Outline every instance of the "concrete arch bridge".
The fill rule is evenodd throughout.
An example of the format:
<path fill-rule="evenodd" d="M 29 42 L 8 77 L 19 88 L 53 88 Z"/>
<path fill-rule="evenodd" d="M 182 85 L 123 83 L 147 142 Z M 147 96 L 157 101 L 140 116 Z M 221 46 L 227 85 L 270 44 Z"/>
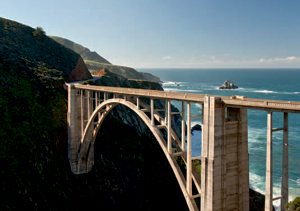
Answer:
<path fill-rule="evenodd" d="M 116 106 L 120 104 L 125 106 L 137 114 L 149 128 L 160 145 L 176 177 L 185 199 L 190 210 L 199 210 L 195 202 L 195 198 L 201 198 L 201 210 L 249 210 L 249 172 L 248 139 L 247 109 L 258 109 L 266 111 L 268 124 L 267 135 L 266 191 L 265 210 L 272 211 L 272 200 L 280 200 L 283 208 L 288 199 L 288 113 L 300 113 L 300 103 L 296 102 L 259 100 L 236 96 L 230 97 L 183 93 L 113 87 L 106 87 L 76 84 L 68 84 L 68 116 L 69 132 L 68 138 L 69 160 L 72 172 L 79 174 L 90 172 L 94 163 L 94 142 L 102 123 L 109 112 Z M 283 130 L 282 196 L 273 199 L 272 164 L 272 132 Z M 195 117 L 202 117 L 202 154 L 198 157 L 192 157 L 191 140 L 191 120 Z M 182 136 L 178 138 L 172 127 L 171 116 L 179 113 L 182 117 Z M 272 116 L 273 112 L 283 112 L 284 124 L 282 128 L 272 128 Z M 195 116 L 191 116 L 191 106 L 194 102 L 202 105 L 201 113 Z M 176 156 L 181 156 L 185 162 L 186 168 L 186 176 L 182 173 L 176 161 Z M 182 106 L 182 112 L 171 112 L 171 101 L 180 101 Z M 197 171 L 192 163 L 193 159 L 201 159 L 201 176 Z M 164 100 L 165 108 L 155 108 L 154 103 L 156 99 Z M 150 99 L 150 104 L 143 102 L 144 97 Z M 192 191 L 193 183 L 197 189 L 197 193 Z M 167 132 L 166 141 L 163 135 L 163 130 Z M 185 135 L 186 125 L 188 130 Z"/>

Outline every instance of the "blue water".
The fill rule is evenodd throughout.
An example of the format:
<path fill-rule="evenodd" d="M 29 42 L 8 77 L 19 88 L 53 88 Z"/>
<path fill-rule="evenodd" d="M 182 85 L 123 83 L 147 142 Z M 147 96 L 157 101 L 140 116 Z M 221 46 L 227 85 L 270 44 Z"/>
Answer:
<path fill-rule="evenodd" d="M 163 88 L 167 91 L 183 92 L 205 94 L 226 96 L 239 95 L 247 96 L 249 98 L 253 98 L 279 100 L 300 101 L 300 69 L 139 69 L 139 71 L 148 72 L 158 76 L 163 82 Z M 250 170 L 250 186 L 261 193 L 265 193 L 266 148 L 267 115 L 266 111 L 248 110 L 248 128 L 249 154 L 250 162 L 249 166 Z M 300 114 L 289 114 L 289 199 L 291 200 L 297 196 L 300 196 L 300 137 Z M 273 180 L 274 190 L 273 188 L 274 197 L 281 195 L 281 176 L 282 154 L 282 132 L 277 132 L 273 134 Z M 192 142 L 193 152 L 193 156 L 201 155 L 201 132 L 194 132 Z M 239 86 L 239 89 L 233 90 L 219 90 L 218 87 L 222 85 L 225 80 L 233 81 L 235 85 Z M 273 127 L 282 127 L 283 113 L 274 113 L 273 118 Z M 192 115 L 201 112 L 201 106 L 197 104 L 192 104 Z M 181 105 L 179 102 L 171 101 L 180 111 Z M 193 119 L 192 125 L 197 123 L 201 125 L 201 119 Z M 278 206 L 279 200 L 273 203 Z"/>

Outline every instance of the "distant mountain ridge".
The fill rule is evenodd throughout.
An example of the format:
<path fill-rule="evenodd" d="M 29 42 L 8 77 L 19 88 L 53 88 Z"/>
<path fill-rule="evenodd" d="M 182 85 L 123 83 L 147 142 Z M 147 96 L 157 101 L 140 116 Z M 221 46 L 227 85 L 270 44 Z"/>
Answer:
<path fill-rule="evenodd" d="M 145 73 L 136 71 L 134 68 L 123 66 L 111 64 L 110 62 L 101 56 L 96 52 L 92 52 L 87 48 L 68 39 L 55 36 L 49 36 L 57 42 L 74 51 L 82 56 L 87 67 L 91 73 L 92 74 L 97 72 L 104 68 L 114 73 L 122 76 L 128 79 L 143 80 L 155 82 L 159 83 L 160 82 L 160 78 L 149 73 Z"/>

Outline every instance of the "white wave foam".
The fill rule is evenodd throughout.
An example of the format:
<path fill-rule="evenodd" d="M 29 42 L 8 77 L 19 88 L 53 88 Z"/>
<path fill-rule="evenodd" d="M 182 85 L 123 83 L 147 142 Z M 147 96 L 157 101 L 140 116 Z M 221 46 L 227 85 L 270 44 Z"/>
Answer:
<path fill-rule="evenodd" d="M 194 104 L 197 108 L 201 108 L 202 110 L 202 104 L 200 103 L 196 103 Z"/>
<path fill-rule="evenodd" d="M 197 90 L 181 90 L 179 91 L 186 92 L 201 92 L 203 91 Z"/>
<path fill-rule="evenodd" d="M 170 81 L 166 81 L 161 84 L 164 86 L 177 86 L 178 82 Z"/>
<path fill-rule="evenodd" d="M 268 90 L 262 90 L 251 88 L 237 88 L 239 89 L 235 89 L 243 92 L 253 92 L 257 93 L 276 94 L 300 94 L 300 92 L 283 92 Z"/>
<path fill-rule="evenodd" d="M 278 93 L 278 92 L 267 90 L 257 90 L 252 92 L 265 93 Z"/>
<path fill-rule="evenodd" d="M 173 88 L 164 88 L 164 91 L 172 91 L 177 92 L 181 90 L 174 88 Z"/>
<path fill-rule="evenodd" d="M 184 92 L 188 93 L 191 92 L 196 93 L 201 92 L 203 91 L 197 90 L 182 90 L 178 88 L 164 88 L 164 91 L 169 91 L 180 92 Z"/>

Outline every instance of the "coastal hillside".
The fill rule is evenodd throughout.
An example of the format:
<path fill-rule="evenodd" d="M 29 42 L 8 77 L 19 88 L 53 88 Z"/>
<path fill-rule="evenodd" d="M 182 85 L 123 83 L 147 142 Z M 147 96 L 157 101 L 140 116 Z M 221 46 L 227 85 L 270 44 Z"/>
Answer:
<path fill-rule="evenodd" d="M 110 64 L 111 64 L 110 62 L 101 56 L 96 52 L 95 51 L 91 51 L 87 48 L 81 45 L 64 38 L 59 37 L 55 36 L 49 36 L 57 42 L 72 50 L 77 53 L 81 55 L 81 57 L 85 60 L 89 60 L 101 63 Z"/>
<path fill-rule="evenodd" d="M 70 40 L 63 38 L 55 36 L 49 36 L 57 42 L 72 50 L 81 55 L 85 62 L 87 67 L 92 74 L 97 72 L 104 68 L 112 72 L 120 75 L 128 79 L 146 80 L 149 81 L 158 82 L 159 84 L 160 80 L 159 77 L 153 75 L 149 73 L 145 73 L 136 71 L 134 68 L 123 66 L 111 64 L 111 63 L 102 57 L 96 52 L 92 52 L 87 48 Z"/>
<path fill-rule="evenodd" d="M 9 61 L 15 63 L 24 63 L 31 71 L 42 71 L 43 69 L 56 70 L 61 74 L 65 81 L 69 82 L 91 78 L 91 76 L 81 56 L 56 42 L 47 36 L 46 35 L 42 28 L 35 29 L 0 17 L 0 57 L 5 61 Z"/>

